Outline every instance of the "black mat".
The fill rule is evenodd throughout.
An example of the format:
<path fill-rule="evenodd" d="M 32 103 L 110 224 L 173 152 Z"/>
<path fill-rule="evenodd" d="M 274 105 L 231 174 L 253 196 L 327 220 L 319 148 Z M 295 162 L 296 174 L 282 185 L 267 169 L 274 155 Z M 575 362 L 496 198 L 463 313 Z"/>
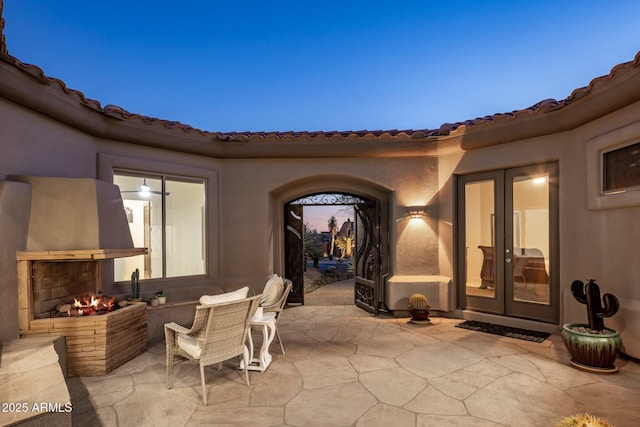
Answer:
<path fill-rule="evenodd" d="M 459 324 L 455 327 L 498 335 L 530 341 L 541 343 L 551 334 L 547 333 L 534 331 L 498 325 L 482 322 L 469 320 Z"/>

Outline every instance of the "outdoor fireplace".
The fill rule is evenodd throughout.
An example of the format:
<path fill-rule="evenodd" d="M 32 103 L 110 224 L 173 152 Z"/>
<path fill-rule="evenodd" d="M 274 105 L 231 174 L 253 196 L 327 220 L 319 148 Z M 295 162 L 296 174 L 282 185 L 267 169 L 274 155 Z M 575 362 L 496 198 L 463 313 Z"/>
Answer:
<path fill-rule="evenodd" d="M 59 315 L 58 306 L 70 303 L 88 293 L 100 294 L 102 290 L 102 265 L 106 260 L 147 254 L 146 248 L 134 248 L 119 190 L 115 185 L 95 179 L 17 176 L 10 176 L 12 180 L 30 184 L 31 200 L 25 250 L 17 253 L 18 285 L 18 323 L 21 336 L 65 336 L 67 373 L 71 376 L 85 376 L 104 375 L 146 350 L 147 344 L 147 318 L 146 303 L 136 303 L 102 314 L 72 317 Z"/>
<path fill-rule="evenodd" d="M 145 351 L 147 347 L 147 312 L 145 303 L 132 303 L 121 308 L 89 314 L 88 307 L 83 308 L 88 311 L 79 315 L 80 308 L 69 307 L 73 315 L 60 315 L 59 307 L 66 304 L 73 305 L 74 298 L 80 300 L 83 295 L 100 294 L 100 276 L 101 260 L 126 255 L 131 250 L 109 251 L 79 251 L 19 252 L 17 256 L 19 276 L 19 323 L 21 336 L 64 336 L 66 341 L 66 361 L 68 376 L 91 376 L 104 375 Z M 141 250 L 132 250 L 136 253 Z"/>

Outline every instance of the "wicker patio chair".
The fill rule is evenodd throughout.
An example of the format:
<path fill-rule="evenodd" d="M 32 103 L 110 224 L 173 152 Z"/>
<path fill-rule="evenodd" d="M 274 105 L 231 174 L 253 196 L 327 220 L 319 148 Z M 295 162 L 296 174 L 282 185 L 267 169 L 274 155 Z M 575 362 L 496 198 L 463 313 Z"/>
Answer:
<path fill-rule="evenodd" d="M 277 324 L 278 318 L 280 314 L 284 308 L 286 304 L 288 295 L 292 288 L 292 284 L 291 280 L 287 279 L 283 279 L 285 287 L 284 286 L 284 291 L 281 297 L 277 302 L 272 305 L 263 307 L 263 312 L 275 312 L 276 320 L 276 326 L 275 330 L 276 332 L 276 336 L 280 345 L 283 356 L 285 353 L 284 346 L 278 331 Z"/>
<path fill-rule="evenodd" d="M 250 331 L 250 321 L 258 306 L 261 295 L 249 298 L 217 304 L 197 306 L 193 326 L 189 329 L 172 322 L 164 325 L 166 345 L 166 364 L 167 386 L 170 390 L 173 386 L 174 363 L 186 359 L 199 364 L 200 370 L 204 405 L 207 405 L 204 367 L 214 364 L 218 364 L 218 370 L 222 368 L 222 362 L 237 356 L 243 356 L 244 366 L 248 366 L 249 353 L 245 343 L 247 335 Z M 245 369 L 246 384 L 249 385 L 249 369 Z"/>

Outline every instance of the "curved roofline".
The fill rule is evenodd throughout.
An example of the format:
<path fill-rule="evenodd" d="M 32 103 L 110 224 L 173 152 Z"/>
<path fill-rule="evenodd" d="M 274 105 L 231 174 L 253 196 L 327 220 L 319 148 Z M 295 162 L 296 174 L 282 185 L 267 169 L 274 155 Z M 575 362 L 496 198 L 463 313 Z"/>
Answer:
<path fill-rule="evenodd" d="M 576 89 L 564 100 L 546 99 L 526 108 L 453 123 L 444 123 L 437 129 L 313 131 L 231 132 L 206 131 L 180 122 L 156 118 L 130 112 L 121 107 L 113 105 L 102 106 L 99 101 L 87 98 L 81 91 L 68 88 L 62 80 L 47 76 L 40 67 L 22 62 L 8 53 L 2 30 L 5 20 L 0 20 L 0 60 L 37 83 L 36 88 L 25 89 L 24 79 L 14 73 L 0 81 L 0 92 L 10 100 L 99 137 L 201 154 L 225 157 L 246 157 L 237 148 L 251 142 L 273 145 L 291 142 L 304 142 L 308 145 L 321 142 L 366 141 L 369 149 L 372 142 L 404 142 L 411 146 L 373 150 L 372 155 L 392 155 L 391 151 L 397 150 L 399 155 L 433 155 L 438 150 L 430 146 L 425 152 L 425 142 L 435 142 L 442 139 L 460 138 L 462 149 L 470 149 L 569 130 L 640 99 L 640 81 L 636 90 L 622 89 L 595 104 L 583 101 L 596 94 L 617 87 L 616 82 L 632 70 L 636 80 L 640 63 L 640 52 L 630 61 L 614 66 L 609 74 L 595 78 L 587 86 Z M 573 115 L 564 112 L 571 109 L 578 110 L 582 102 L 587 110 Z M 88 121 L 77 107 L 94 115 Z M 362 149 L 355 149 L 353 155 L 362 155 Z M 209 142 L 212 147 L 204 148 L 201 142 Z M 272 157 L 274 153 L 263 152 L 263 156 Z M 3 4 L 0 0 L 0 19 Z M 43 89 L 50 96 L 42 96 Z M 279 152 L 285 155 L 289 149 Z M 537 126 L 529 125 L 534 120 Z M 5 66 L 0 71 L 7 71 Z M 553 116 L 554 120 L 546 120 Z"/>
<path fill-rule="evenodd" d="M 454 124 L 450 134 L 462 136 L 461 148 L 465 150 L 557 133 L 571 130 L 633 103 L 640 101 L 640 52 L 637 52 L 633 60 L 613 66 L 609 74 L 592 79 L 589 85 L 576 89 L 566 98 L 560 101 L 553 99 L 543 100 L 526 109 L 488 116 L 467 122 Z"/>

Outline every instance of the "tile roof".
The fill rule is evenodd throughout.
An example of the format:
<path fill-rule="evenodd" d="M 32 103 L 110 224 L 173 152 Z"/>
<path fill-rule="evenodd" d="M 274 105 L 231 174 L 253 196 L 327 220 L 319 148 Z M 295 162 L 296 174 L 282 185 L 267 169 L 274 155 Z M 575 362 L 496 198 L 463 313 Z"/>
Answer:
<path fill-rule="evenodd" d="M 255 140 L 281 140 L 322 139 L 326 140 L 343 139 L 414 139 L 435 138 L 452 134 L 464 128 L 471 129 L 482 124 L 491 124 L 517 118 L 526 115 L 543 113 L 563 108 L 584 97 L 626 71 L 640 66 L 640 52 L 635 56 L 634 60 L 614 66 L 608 75 L 595 78 L 587 86 L 576 89 L 566 98 L 562 100 L 549 99 L 541 101 L 530 107 L 505 113 L 499 113 L 460 122 L 442 124 L 438 129 L 373 130 L 317 131 L 281 131 L 265 132 L 261 131 L 231 132 L 215 132 L 202 130 L 180 122 L 155 118 L 130 112 L 120 107 L 113 105 L 102 106 L 98 101 L 87 98 L 79 90 L 69 89 L 62 80 L 46 76 L 42 69 L 34 65 L 24 63 L 6 52 L 0 52 L 0 58 L 47 85 L 58 88 L 68 95 L 74 97 L 83 105 L 108 117 L 120 120 L 136 121 L 149 125 L 161 125 L 168 129 L 178 129 L 188 133 L 197 133 L 225 142 L 241 142 Z"/>

